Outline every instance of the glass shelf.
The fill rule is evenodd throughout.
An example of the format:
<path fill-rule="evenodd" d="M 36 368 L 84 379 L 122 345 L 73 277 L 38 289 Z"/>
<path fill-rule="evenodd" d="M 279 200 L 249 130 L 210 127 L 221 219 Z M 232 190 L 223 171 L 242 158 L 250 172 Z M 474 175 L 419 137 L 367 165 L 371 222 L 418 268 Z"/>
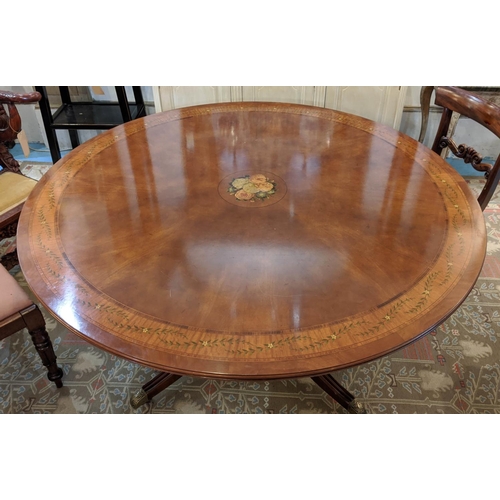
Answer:
<path fill-rule="evenodd" d="M 108 129 L 124 123 L 124 121 L 120 107 L 118 103 L 98 102 L 100 103 L 79 103 L 63 104 L 54 114 L 52 120 L 52 127 L 56 129 Z M 145 115 L 145 106 L 132 103 L 129 106 L 131 118 L 134 119 Z"/>

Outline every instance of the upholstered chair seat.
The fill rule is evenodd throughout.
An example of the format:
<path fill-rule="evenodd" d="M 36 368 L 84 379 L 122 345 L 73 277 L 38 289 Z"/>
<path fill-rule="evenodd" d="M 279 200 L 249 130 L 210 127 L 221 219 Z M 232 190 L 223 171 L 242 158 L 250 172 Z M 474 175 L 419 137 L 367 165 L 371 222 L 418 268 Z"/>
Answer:
<path fill-rule="evenodd" d="M 19 174 L 11 172 L 4 172 L 0 177 L 0 216 L 21 205 L 25 201 L 37 182 L 34 180 Z"/>

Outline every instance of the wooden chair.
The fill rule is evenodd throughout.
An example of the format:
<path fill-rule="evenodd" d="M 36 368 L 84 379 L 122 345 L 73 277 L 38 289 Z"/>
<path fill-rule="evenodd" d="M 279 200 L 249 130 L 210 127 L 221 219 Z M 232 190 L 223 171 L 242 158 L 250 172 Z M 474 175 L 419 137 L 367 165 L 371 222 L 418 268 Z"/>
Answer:
<path fill-rule="evenodd" d="M 500 107 L 487 101 L 475 94 L 456 87 L 435 87 L 435 104 L 444 107 L 443 111 L 432 149 L 439 155 L 444 148 L 449 148 L 454 155 L 463 159 L 465 163 L 469 163 L 477 170 L 485 173 L 486 183 L 477 200 L 484 212 L 496 188 L 500 178 L 500 154 L 498 155 L 494 165 L 483 163 L 482 158 L 475 149 L 464 144 L 456 145 L 450 136 L 450 124 L 453 112 L 469 118 L 478 123 L 500 138 Z"/>
<path fill-rule="evenodd" d="M 18 162 L 14 159 L 9 151 L 14 145 L 18 134 L 21 130 L 21 119 L 15 104 L 38 102 L 42 96 L 37 92 L 25 94 L 19 94 L 0 90 L 0 165 L 2 169 L 0 173 L 0 240 L 8 237 L 15 236 L 19 217 L 25 201 L 36 184 L 35 180 L 22 175 Z M 2 259 L 2 263 L 6 268 L 10 268 L 17 264 L 17 253 L 6 254 Z M 8 115 L 4 107 L 5 103 L 8 108 Z"/>
<path fill-rule="evenodd" d="M 58 388 L 62 387 L 63 370 L 56 365 L 56 356 L 50 339 L 45 326 L 45 321 L 41 312 L 15 280 L 3 266 L 0 266 L 0 340 L 2 340 L 26 327 L 30 335 L 43 364 L 48 369 L 48 379 L 54 382 Z"/>

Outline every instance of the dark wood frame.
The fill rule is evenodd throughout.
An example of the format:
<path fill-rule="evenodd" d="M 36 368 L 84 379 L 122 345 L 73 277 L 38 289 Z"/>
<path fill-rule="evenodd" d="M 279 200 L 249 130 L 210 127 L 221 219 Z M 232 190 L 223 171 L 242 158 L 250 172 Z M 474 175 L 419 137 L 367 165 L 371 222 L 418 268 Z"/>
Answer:
<path fill-rule="evenodd" d="M 478 95 L 457 87 L 435 87 L 436 96 L 435 103 L 443 107 L 443 111 L 434 142 L 432 150 L 440 155 L 443 149 L 447 147 L 458 157 L 463 159 L 465 163 L 469 163 L 477 170 L 485 173 L 486 183 L 478 198 L 478 202 L 483 212 L 488 204 L 500 179 L 500 153 L 493 165 L 482 163 L 482 158 L 475 149 L 464 144 L 457 146 L 450 137 L 450 122 L 454 111 L 473 120 L 487 129 L 500 138 L 500 108 L 494 104 L 485 100 Z"/>

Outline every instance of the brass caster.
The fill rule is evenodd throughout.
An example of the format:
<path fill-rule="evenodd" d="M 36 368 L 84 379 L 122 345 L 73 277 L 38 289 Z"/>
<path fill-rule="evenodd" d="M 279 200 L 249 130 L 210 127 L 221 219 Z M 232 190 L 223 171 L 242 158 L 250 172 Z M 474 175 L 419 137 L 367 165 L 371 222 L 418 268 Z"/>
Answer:
<path fill-rule="evenodd" d="M 137 409 L 141 406 L 145 404 L 149 401 L 149 399 L 146 392 L 141 388 L 135 394 L 130 400 L 130 405 L 131 403 L 132 408 Z"/>
<path fill-rule="evenodd" d="M 354 400 L 349 403 L 347 408 L 345 409 L 351 414 L 367 414 L 367 411 L 365 407 L 361 402 Z"/>

